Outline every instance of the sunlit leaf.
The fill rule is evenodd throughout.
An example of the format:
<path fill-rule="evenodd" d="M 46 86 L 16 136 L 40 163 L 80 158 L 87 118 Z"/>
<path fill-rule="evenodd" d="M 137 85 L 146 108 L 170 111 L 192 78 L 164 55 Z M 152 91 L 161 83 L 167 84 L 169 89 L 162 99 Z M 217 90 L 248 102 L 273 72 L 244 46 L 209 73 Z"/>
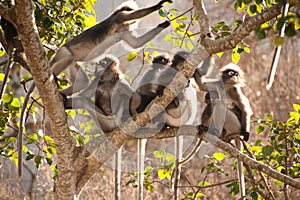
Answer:
<path fill-rule="evenodd" d="M 2 98 L 3 102 L 6 103 L 11 103 L 13 100 L 13 95 L 11 94 L 7 94 L 7 93 L 3 95 Z"/>
<path fill-rule="evenodd" d="M 194 48 L 194 44 L 190 41 L 189 40 L 186 44 L 187 47 L 191 52 Z"/>
<path fill-rule="evenodd" d="M 130 52 L 127 57 L 127 61 L 131 61 L 135 59 L 138 55 L 136 52 Z"/>
<path fill-rule="evenodd" d="M 244 47 L 244 51 L 247 53 L 250 53 L 250 48 L 248 47 Z"/>
<path fill-rule="evenodd" d="M 20 106 L 20 102 L 18 98 L 13 98 L 13 101 L 11 103 L 12 106 L 16 108 L 20 108 L 21 104 Z"/>
<path fill-rule="evenodd" d="M 213 156 L 216 160 L 221 161 L 225 158 L 225 155 L 222 153 L 217 152 L 213 154 Z"/>
<path fill-rule="evenodd" d="M 164 42 L 171 42 L 173 38 L 174 37 L 170 34 L 166 34 L 168 35 L 165 35 L 164 40 Z"/>
<path fill-rule="evenodd" d="M 222 57 L 224 53 L 225 52 L 218 52 L 217 55 L 218 57 Z"/>
<path fill-rule="evenodd" d="M 166 178 L 167 178 L 167 177 L 169 173 L 169 171 L 165 169 L 159 169 L 158 172 L 158 176 L 160 180 L 162 180 Z"/>
<path fill-rule="evenodd" d="M 163 150 L 159 151 L 154 151 L 153 154 L 156 158 L 164 158 L 166 156 L 166 152 Z"/>
<path fill-rule="evenodd" d="M 240 54 L 236 52 L 233 52 L 232 55 L 231 59 L 232 57 L 232 62 L 236 64 L 239 62 L 240 58 Z"/>

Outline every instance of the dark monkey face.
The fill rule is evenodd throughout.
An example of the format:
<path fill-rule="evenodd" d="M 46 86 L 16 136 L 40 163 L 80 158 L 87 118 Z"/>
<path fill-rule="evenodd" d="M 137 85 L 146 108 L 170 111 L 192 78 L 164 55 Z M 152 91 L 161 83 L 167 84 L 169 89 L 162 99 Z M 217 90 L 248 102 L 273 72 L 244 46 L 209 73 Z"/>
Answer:
<path fill-rule="evenodd" d="M 240 80 L 240 77 L 238 72 L 237 71 L 228 69 L 228 70 L 223 71 L 222 75 L 222 79 L 224 82 L 229 83 L 235 85 L 233 84 L 238 84 Z"/>

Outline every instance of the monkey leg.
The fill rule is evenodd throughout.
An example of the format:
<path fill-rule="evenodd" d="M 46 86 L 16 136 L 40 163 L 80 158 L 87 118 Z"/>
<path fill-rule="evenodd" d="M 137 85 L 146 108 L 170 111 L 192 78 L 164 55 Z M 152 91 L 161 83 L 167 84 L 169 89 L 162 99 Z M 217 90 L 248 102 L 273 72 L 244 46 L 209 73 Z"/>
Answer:
<path fill-rule="evenodd" d="M 237 115 L 230 110 L 228 108 L 226 112 L 226 117 L 224 125 L 224 128 L 228 133 L 233 134 L 241 134 L 241 123 L 238 118 Z"/>

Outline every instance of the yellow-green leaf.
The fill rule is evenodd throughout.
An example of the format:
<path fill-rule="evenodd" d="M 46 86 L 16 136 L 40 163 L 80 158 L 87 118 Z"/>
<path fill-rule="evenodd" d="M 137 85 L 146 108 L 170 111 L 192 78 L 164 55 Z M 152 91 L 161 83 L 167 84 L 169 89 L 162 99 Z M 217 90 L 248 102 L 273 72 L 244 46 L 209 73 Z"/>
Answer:
<path fill-rule="evenodd" d="M 225 158 L 225 155 L 222 153 L 217 152 L 213 154 L 213 156 L 216 160 L 221 161 Z"/>
<path fill-rule="evenodd" d="M 138 55 L 136 52 L 130 52 L 127 57 L 127 61 L 129 61 L 129 62 L 135 59 Z"/>
<path fill-rule="evenodd" d="M 222 57 L 224 53 L 225 52 L 218 52 L 217 55 L 218 57 Z"/>
<path fill-rule="evenodd" d="M 18 108 L 20 108 L 20 102 L 18 98 L 14 98 L 12 102 L 11 103 L 12 106 Z"/>
<path fill-rule="evenodd" d="M 161 169 L 159 170 L 158 171 L 158 176 L 160 180 L 162 180 L 166 178 L 167 178 L 167 177 L 169 173 L 169 171 L 165 169 Z"/>
<path fill-rule="evenodd" d="M 13 95 L 11 94 L 7 94 L 7 93 L 3 95 L 2 99 L 4 103 L 9 103 L 13 101 Z"/>
<path fill-rule="evenodd" d="M 190 41 L 189 40 L 186 44 L 187 47 L 191 52 L 194 48 L 194 44 Z"/>
<path fill-rule="evenodd" d="M 239 62 L 240 58 L 240 54 L 236 52 L 233 52 L 232 55 L 232 62 L 236 64 Z"/>
<path fill-rule="evenodd" d="M 164 42 L 171 42 L 173 38 L 174 37 L 170 34 L 167 34 L 164 38 Z"/>

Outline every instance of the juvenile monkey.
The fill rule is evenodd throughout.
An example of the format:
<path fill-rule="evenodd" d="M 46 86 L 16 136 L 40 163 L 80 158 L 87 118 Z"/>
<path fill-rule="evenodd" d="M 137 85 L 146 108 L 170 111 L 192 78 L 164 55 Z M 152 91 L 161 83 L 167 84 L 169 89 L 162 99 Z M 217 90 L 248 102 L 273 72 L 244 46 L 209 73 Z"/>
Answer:
<path fill-rule="evenodd" d="M 50 62 L 53 74 L 57 75 L 68 68 L 67 74 L 69 77 L 72 84 L 73 84 L 75 80 L 79 82 L 74 89 L 72 85 L 60 92 L 67 96 L 79 91 L 87 86 L 88 82 L 88 78 L 77 62 L 92 60 L 102 54 L 113 45 L 122 40 L 134 48 L 140 47 L 155 37 L 164 29 L 169 26 L 170 22 L 166 21 L 160 24 L 155 28 L 137 38 L 132 33 L 133 29 L 136 28 L 139 19 L 161 8 L 164 2 L 173 2 L 170 0 L 161 0 L 160 2 L 153 6 L 137 10 L 137 6 L 135 2 L 131 1 L 126 2 L 119 7 L 119 8 L 103 21 L 92 27 L 86 30 L 62 46 L 56 53 L 54 57 Z M 80 76 L 75 77 L 79 73 Z"/>

